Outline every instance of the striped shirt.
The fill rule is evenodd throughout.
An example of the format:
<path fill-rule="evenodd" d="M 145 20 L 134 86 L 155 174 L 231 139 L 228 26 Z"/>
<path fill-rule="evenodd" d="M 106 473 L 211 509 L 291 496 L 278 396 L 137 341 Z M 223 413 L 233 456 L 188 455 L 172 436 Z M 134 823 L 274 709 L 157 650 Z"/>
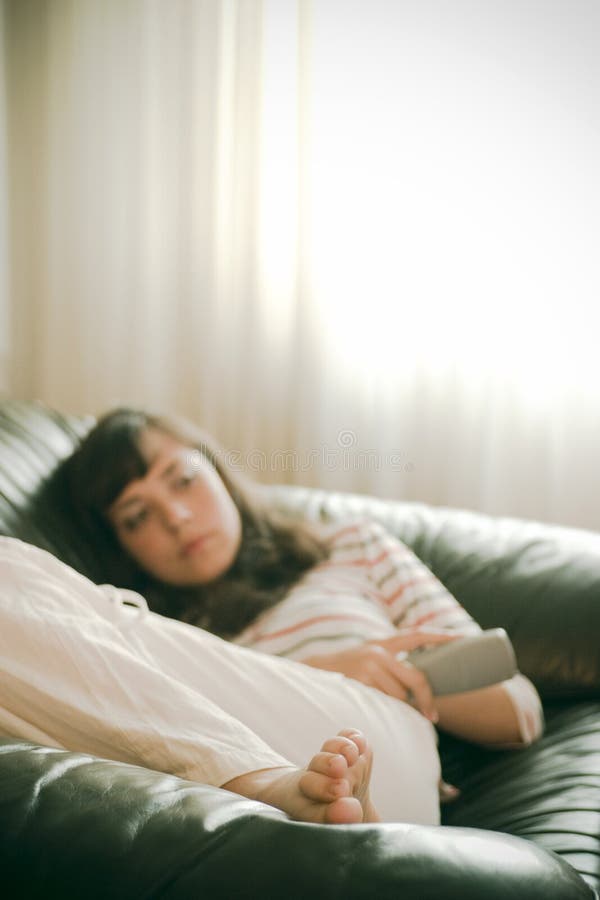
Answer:
<path fill-rule="evenodd" d="M 301 661 L 311 656 L 345 650 L 368 641 L 394 636 L 398 630 L 441 629 L 464 634 L 477 632 L 481 629 L 442 584 L 411 550 L 379 524 L 371 520 L 361 519 L 341 526 L 339 522 L 323 528 L 322 535 L 329 549 L 329 557 L 305 573 L 282 601 L 264 613 L 234 639 L 236 643 L 267 653 Z"/>

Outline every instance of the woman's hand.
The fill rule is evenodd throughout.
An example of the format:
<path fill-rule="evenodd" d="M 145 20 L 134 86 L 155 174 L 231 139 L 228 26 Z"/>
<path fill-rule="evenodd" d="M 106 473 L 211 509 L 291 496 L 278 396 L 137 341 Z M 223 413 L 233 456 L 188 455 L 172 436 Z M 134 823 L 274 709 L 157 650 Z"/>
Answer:
<path fill-rule="evenodd" d="M 400 631 L 390 638 L 369 641 L 357 647 L 331 654 L 320 655 L 307 658 L 301 661 L 311 666 L 341 673 L 414 706 L 430 721 L 438 722 L 438 715 L 430 685 L 425 675 L 409 663 L 396 658 L 397 654 L 410 651 L 420 647 L 443 644 L 462 636 L 438 631 Z"/>

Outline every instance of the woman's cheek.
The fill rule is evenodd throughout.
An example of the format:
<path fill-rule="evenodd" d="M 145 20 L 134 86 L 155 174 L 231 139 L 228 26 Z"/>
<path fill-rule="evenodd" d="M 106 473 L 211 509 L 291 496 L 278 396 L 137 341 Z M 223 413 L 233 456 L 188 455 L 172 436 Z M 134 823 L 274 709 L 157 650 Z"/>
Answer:
<path fill-rule="evenodd" d="M 161 559 L 164 553 L 164 549 L 161 545 L 162 543 L 159 536 L 151 533 L 130 539 L 125 548 L 134 559 L 144 567 Z"/>

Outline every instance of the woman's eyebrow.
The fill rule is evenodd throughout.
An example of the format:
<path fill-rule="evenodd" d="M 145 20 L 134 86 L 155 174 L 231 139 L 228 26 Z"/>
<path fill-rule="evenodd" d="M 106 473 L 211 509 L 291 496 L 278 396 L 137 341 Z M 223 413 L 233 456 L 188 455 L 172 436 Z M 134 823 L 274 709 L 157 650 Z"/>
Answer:
<path fill-rule="evenodd" d="M 170 463 L 164 470 L 158 473 L 158 477 L 162 480 L 166 479 L 172 475 L 175 469 L 176 469 L 180 462 L 179 458 L 174 458 Z"/>
<path fill-rule="evenodd" d="M 130 498 L 121 501 L 117 501 L 112 508 L 112 513 L 118 513 L 122 512 L 129 506 L 136 504 L 142 504 L 142 499 L 135 497 Z"/>
<path fill-rule="evenodd" d="M 176 456 L 163 461 L 159 459 L 150 463 L 148 470 L 144 478 L 138 480 L 142 481 L 149 477 L 153 477 L 162 480 L 166 479 L 172 475 L 174 471 L 180 463 L 180 459 Z M 166 468 L 162 468 L 163 464 Z"/>
<path fill-rule="evenodd" d="M 115 501 L 112 507 L 112 512 L 117 513 L 121 512 L 130 505 L 143 502 L 142 498 L 139 498 L 134 496 L 134 497 L 127 498 Z M 162 480 L 168 479 L 176 469 L 180 462 L 178 458 L 172 459 L 174 460 L 169 461 L 165 469 L 156 473 L 156 477 Z"/>

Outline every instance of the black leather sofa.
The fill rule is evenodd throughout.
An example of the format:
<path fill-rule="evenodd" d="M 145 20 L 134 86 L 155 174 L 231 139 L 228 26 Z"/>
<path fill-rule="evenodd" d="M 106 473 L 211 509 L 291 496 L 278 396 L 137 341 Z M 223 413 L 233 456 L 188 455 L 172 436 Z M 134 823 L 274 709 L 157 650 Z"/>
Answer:
<path fill-rule="evenodd" d="M 446 509 L 309 490 L 268 487 L 273 503 L 293 515 L 336 517 L 366 512 L 384 523 L 415 550 L 484 627 L 504 626 L 512 637 L 522 671 L 534 681 L 544 700 L 547 728 L 542 741 L 527 750 L 492 752 L 441 735 L 440 749 L 446 778 L 462 787 L 462 798 L 444 808 L 444 827 L 436 828 L 398 824 L 331 827 L 294 823 L 276 810 L 212 787 L 195 784 L 138 767 L 25 743 L 7 736 L 0 740 L 0 881 L 5 897 L 115 898 L 366 898 L 414 900 L 530 900 L 591 900 L 600 885 L 600 535 Z M 60 463 L 92 422 L 66 417 L 38 405 L 5 401 L 0 406 L 0 531 L 44 547 L 93 578 L 102 579 L 102 549 L 86 546 L 71 524 L 62 500 Z"/>

